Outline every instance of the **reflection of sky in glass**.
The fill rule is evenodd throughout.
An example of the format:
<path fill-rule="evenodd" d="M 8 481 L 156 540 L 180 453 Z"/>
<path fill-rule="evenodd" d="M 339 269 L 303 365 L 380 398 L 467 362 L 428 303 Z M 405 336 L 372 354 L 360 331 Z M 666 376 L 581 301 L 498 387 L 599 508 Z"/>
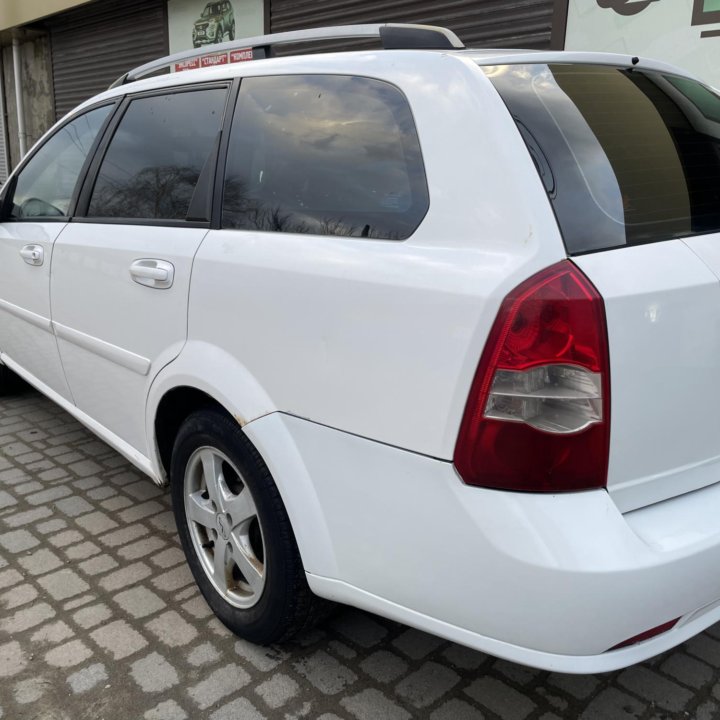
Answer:
<path fill-rule="evenodd" d="M 109 105 L 88 112 L 67 124 L 53 135 L 33 157 L 22 171 L 18 177 L 13 203 L 21 209 L 24 202 L 32 198 L 41 200 L 57 210 L 56 215 L 67 215 L 71 198 L 82 166 L 103 123 L 113 106 Z"/>
<path fill-rule="evenodd" d="M 575 64 L 537 65 L 488 67 L 486 74 L 500 93 L 517 122 L 547 186 L 547 165 L 553 181 L 548 189 L 568 249 L 574 253 L 715 231 L 720 230 L 720 145 L 716 124 L 698 120 L 711 117 L 720 110 L 720 100 L 692 80 L 683 80 L 681 89 L 657 73 L 613 67 Z M 700 93 L 704 104 L 699 107 L 694 104 Z"/>
<path fill-rule="evenodd" d="M 169 219 L 185 219 L 196 183 L 219 131 L 227 93 L 224 87 L 199 91 L 181 92 L 133 100 L 122 119 L 103 160 L 93 193 L 88 214 L 94 217 L 115 217 Z"/>
<path fill-rule="evenodd" d="M 397 89 L 383 82 L 363 78 L 319 76 L 249 78 L 243 81 L 229 152 L 224 211 L 224 224 L 237 228 L 377 237 L 407 237 L 420 221 L 428 205 L 420 150 L 406 101 Z"/>

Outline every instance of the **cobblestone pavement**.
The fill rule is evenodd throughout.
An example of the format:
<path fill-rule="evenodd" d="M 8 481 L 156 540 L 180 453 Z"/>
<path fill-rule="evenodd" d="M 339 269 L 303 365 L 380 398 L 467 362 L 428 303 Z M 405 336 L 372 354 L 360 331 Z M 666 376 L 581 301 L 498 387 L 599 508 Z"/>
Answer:
<path fill-rule="evenodd" d="M 28 388 L 0 402 L 0 719 L 5 720 L 178 720 L 182 719 L 239 720 L 310 718 L 357 720 L 470 720 L 476 718 L 512 720 L 693 718 L 704 720 L 720 717 L 720 625 L 656 660 L 618 673 L 595 676 L 569 676 L 536 671 L 495 659 L 366 613 L 342 608 L 318 628 L 285 647 L 260 648 L 238 640 L 215 620 L 193 583 L 177 541 L 169 497 L 57 407 Z"/>

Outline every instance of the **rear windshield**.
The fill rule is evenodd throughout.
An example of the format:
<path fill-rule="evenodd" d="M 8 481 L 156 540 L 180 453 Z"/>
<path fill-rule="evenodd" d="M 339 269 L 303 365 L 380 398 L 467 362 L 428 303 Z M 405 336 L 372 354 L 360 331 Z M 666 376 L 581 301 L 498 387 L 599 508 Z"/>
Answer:
<path fill-rule="evenodd" d="M 663 73 L 627 68 L 572 64 L 536 64 L 482 67 L 506 103 L 524 139 L 550 197 L 569 253 L 576 254 L 720 231 L 720 97 L 704 85 L 689 79 Z"/>

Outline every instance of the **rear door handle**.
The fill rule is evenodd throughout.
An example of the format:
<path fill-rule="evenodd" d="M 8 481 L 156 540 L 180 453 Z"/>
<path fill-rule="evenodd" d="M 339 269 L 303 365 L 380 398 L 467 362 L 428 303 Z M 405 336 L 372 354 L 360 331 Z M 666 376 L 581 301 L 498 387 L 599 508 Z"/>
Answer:
<path fill-rule="evenodd" d="M 44 258 L 44 251 L 42 245 L 32 244 L 27 244 L 20 251 L 20 255 L 27 264 L 34 266 L 39 266 L 43 264 Z"/>
<path fill-rule="evenodd" d="M 174 278 L 174 268 L 173 264 L 167 261 L 156 259 L 138 259 L 132 263 L 129 270 L 131 276 L 134 281 L 142 285 L 158 289 L 166 289 L 172 286 Z"/>

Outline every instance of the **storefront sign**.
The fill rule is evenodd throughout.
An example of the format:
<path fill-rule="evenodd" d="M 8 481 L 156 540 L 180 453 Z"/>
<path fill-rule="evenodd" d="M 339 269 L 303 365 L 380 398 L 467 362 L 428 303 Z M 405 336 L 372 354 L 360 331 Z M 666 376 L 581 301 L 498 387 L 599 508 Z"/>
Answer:
<path fill-rule="evenodd" d="M 569 5 L 565 48 L 569 50 L 584 50 L 614 52 L 634 56 L 660 59 L 690 71 L 709 84 L 720 87 L 720 0 L 570 0 Z"/>
<path fill-rule="evenodd" d="M 264 33 L 264 19 L 263 0 L 168 0 L 168 22 L 169 48 L 171 53 L 196 48 L 207 48 L 208 55 L 212 55 L 213 45 L 222 42 L 260 35 Z"/>

